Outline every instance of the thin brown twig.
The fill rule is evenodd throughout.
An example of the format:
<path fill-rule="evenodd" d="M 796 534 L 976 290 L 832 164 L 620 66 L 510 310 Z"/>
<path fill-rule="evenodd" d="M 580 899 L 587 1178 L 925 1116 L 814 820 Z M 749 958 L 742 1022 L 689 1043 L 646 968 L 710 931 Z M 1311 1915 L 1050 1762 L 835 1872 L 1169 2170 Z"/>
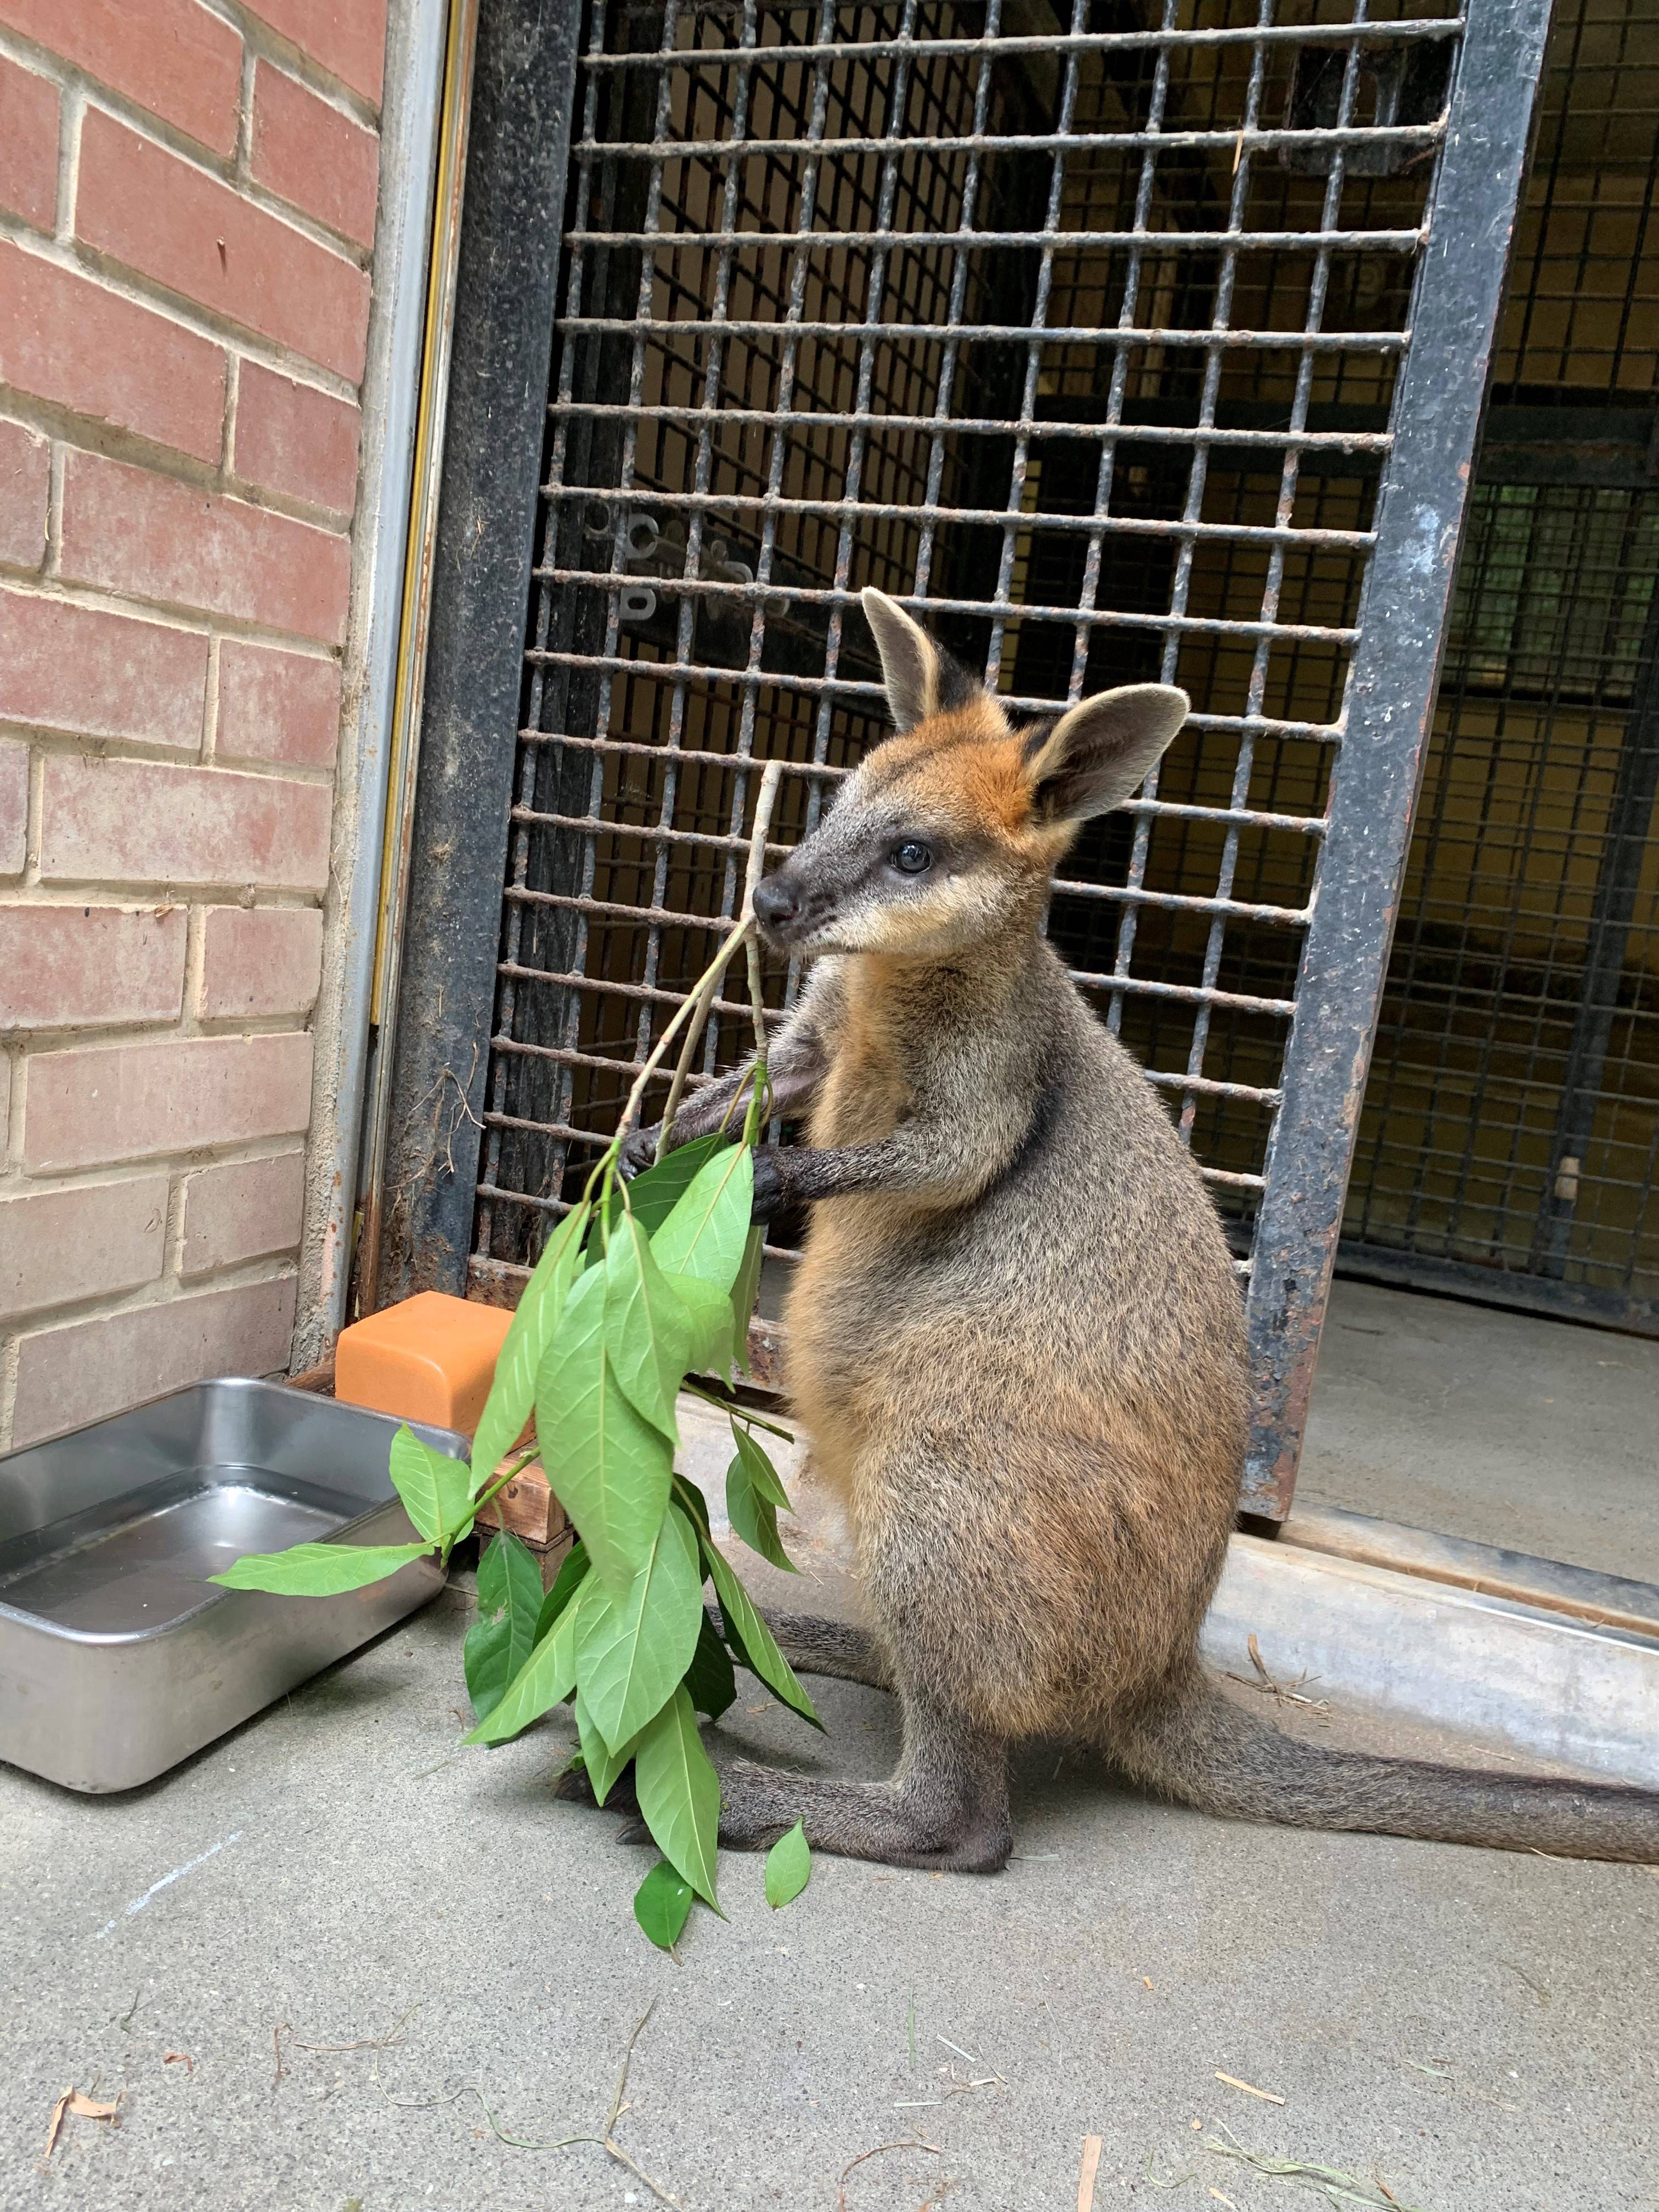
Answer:
<path fill-rule="evenodd" d="M 848 2178 L 856 2166 L 878 2155 L 898 2149 L 918 2148 L 937 2156 L 943 2156 L 941 2148 L 919 2138 L 909 2138 L 875 2146 L 850 2160 L 839 2177 L 837 2212 L 847 2212 L 845 2186 Z"/>
<path fill-rule="evenodd" d="M 281 2023 L 273 2027 L 273 2045 L 276 2063 L 272 2086 L 273 2096 L 283 2077 L 284 2069 L 281 2042 L 282 2034 L 289 2029 L 289 2023 Z"/>
<path fill-rule="evenodd" d="M 418 2003 L 410 2008 L 393 2022 L 386 2037 L 328 2045 L 309 2043 L 293 2037 L 289 2030 L 290 2042 L 295 2047 L 316 2054 L 339 2054 L 362 2050 L 380 2050 L 401 2042 L 400 2029 L 419 2008 Z"/>
<path fill-rule="evenodd" d="M 744 911 L 746 918 L 753 919 L 755 896 L 764 865 L 768 834 L 777 796 L 783 764 L 781 759 L 773 759 L 765 766 L 757 798 L 754 825 L 745 877 Z M 766 1052 L 766 1030 L 760 947 L 757 935 L 751 934 L 748 941 L 748 969 L 757 1060 L 763 1062 Z"/>
<path fill-rule="evenodd" d="M 655 1158 L 662 1158 L 676 1120 L 690 1067 L 709 1009 L 721 985 L 728 963 L 740 945 L 752 938 L 754 927 L 752 917 L 744 917 L 738 928 L 725 942 L 716 960 L 705 975 L 696 992 L 660 1122 Z"/>
<path fill-rule="evenodd" d="M 678 2201 L 647 2172 L 629 2154 L 614 2140 L 614 2128 L 623 2111 L 627 2080 L 635 2045 L 654 2009 L 654 1999 L 635 2026 L 625 2046 L 611 2106 L 602 2135 L 575 2134 L 540 2148 L 559 2148 L 581 2142 L 596 2144 L 636 2178 L 659 2201 L 679 2211 Z"/>
<path fill-rule="evenodd" d="M 765 1048 L 764 1012 L 761 996 L 760 966 L 753 898 L 764 864 L 769 834 L 780 784 L 782 763 L 774 760 L 764 769 L 757 798 L 738 928 L 728 937 L 697 988 L 660 1123 L 656 1158 L 663 1158 L 688 1079 L 691 1060 L 729 962 L 741 944 L 747 946 L 751 1012 L 755 1030 L 757 1059 L 763 1059 Z"/>

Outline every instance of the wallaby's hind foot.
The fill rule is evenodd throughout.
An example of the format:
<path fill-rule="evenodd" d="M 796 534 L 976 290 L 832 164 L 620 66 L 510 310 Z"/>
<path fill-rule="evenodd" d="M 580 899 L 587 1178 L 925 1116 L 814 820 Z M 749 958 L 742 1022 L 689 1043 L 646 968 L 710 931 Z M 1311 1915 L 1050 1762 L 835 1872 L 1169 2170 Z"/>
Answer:
<path fill-rule="evenodd" d="M 1006 1747 L 958 1720 L 908 1705 L 906 1748 L 896 1772 L 888 1783 L 866 1784 L 805 1777 L 739 1760 L 721 1768 L 720 1844 L 736 1849 L 765 1849 L 800 1820 L 812 1848 L 901 1867 L 987 1874 L 1002 1869 L 1012 1843 L 1007 1797 Z"/>
<path fill-rule="evenodd" d="M 590 1776 L 584 1765 L 568 1768 L 557 1778 L 553 1794 L 561 1801 L 597 1808 L 599 1802 Z M 604 1810 L 637 1815 L 638 1807 L 632 1767 L 617 1778 L 605 1798 Z"/>
<path fill-rule="evenodd" d="M 764 1618 L 785 1656 L 797 1671 L 844 1679 L 872 1687 L 890 1690 L 893 1686 L 890 1666 L 884 1650 L 872 1632 L 855 1624 L 812 1616 L 766 1610 Z"/>

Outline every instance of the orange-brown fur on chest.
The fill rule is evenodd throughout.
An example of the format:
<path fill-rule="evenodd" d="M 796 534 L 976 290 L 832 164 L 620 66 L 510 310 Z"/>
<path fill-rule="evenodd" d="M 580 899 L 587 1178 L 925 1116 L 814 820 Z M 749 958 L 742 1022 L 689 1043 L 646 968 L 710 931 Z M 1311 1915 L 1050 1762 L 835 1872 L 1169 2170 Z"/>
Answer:
<path fill-rule="evenodd" d="M 810 1135 L 815 1147 L 842 1146 L 878 1141 L 893 1133 L 911 1103 L 911 1090 L 885 963 L 866 957 L 849 976 L 844 1000 L 843 1023 L 834 1059 L 811 1115 Z"/>

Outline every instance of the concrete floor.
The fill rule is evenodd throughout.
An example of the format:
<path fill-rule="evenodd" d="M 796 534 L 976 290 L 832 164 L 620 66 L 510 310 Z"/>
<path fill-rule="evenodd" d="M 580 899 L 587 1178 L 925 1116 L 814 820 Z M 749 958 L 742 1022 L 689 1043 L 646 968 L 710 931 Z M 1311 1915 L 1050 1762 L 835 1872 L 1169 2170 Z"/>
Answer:
<path fill-rule="evenodd" d="M 629 1896 L 648 1860 L 617 1846 L 612 1817 L 556 1803 L 549 1790 L 570 1734 L 562 1715 L 503 1751 L 463 1750 L 459 1642 L 473 1604 L 464 1577 L 423 1613 L 146 1790 L 94 1801 L 0 1770 L 0 2206 L 272 2212 L 464 2212 L 650 2204 L 647 2185 L 590 2142 L 608 2111 L 625 2042 L 645 2012 L 617 2140 L 686 2212 L 1072 2212 L 1084 2136 L 1103 2137 L 1096 2209 L 1122 2202 L 1265 2212 L 1311 2200 L 1208 2144 L 1328 2166 L 1419 2212 L 1656 2212 L 1659 2190 L 1659 1873 L 1374 1838 L 1254 1829 L 1146 1803 L 1050 1753 L 1024 1762 L 1013 1864 L 994 1880 L 935 1877 L 820 1858 L 805 1896 L 774 1916 L 753 1858 L 722 1860 L 726 1925 L 699 1911 L 673 1960 L 653 1952 L 632 1924 Z M 1319 1413 L 1319 1481 L 1334 1501 L 1400 1513 L 1430 1494 L 1470 1513 L 1467 1534 L 1548 1545 L 1550 1466 L 1531 1457 L 1541 1429 L 1518 1393 L 1554 1396 L 1624 1342 L 1563 1329 L 1514 1360 L 1512 1422 L 1474 1413 L 1445 1314 L 1394 1316 L 1397 1294 L 1340 1288 Z M 720 1732 L 732 1747 L 875 1776 L 896 1753 L 893 1707 L 878 1693 L 823 1682 L 822 1743 L 752 1686 Z M 118 2129 L 72 2117 L 48 2166 L 40 2163 L 52 2104 L 66 2086 L 122 2100 Z M 1588 1548 L 1640 1508 L 1629 1461 L 1604 1444 L 1606 1480 Z M 794 1602 L 835 1607 L 846 1595 L 830 1553 L 810 1547 Z M 1337 1711 L 1321 1723 L 1330 1739 L 1448 1753 Z M 1442 1451 L 1425 1418 L 1429 1372 L 1469 1442 Z M 1503 1502 L 1480 1501 L 1467 1457 L 1485 1439 Z M 1400 1368 L 1363 1332 L 1384 1324 L 1400 1339 Z M 1220 2071 L 1284 2097 L 1270 2104 L 1216 2080 Z M 1547 1326 L 1498 1316 L 1498 1335 Z"/>
<path fill-rule="evenodd" d="M 915 2137 L 937 2148 L 886 2151 L 848 2176 L 845 2212 L 1070 2212 L 1085 2134 L 1104 2138 L 1097 2204 L 1231 2202 L 1243 2212 L 1297 2203 L 1287 2186 L 1205 2148 L 1206 2140 L 1338 2168 L 1425 2212 L 1613 2212 L 1659 2205 L 1659 1879 L 1651 1873 L 1370 1838 L 1256 1831 L 1134 1801 L 1091 1773 L 1033 1759 L 1020 1791 L 1017 1861 L 996 1880 L 938 1878 L 820 1858 L 805 1895 L 777 1916 L 764 1905 L 757 1860 L 727 1855 L 721 1876 L 729 1925 L 697 1913 L 674 1961 L 651 1951 L 631 1923 L 629 1893 L 647 1861 L 616 1845 L 612 1818 L 556 1803 L 548 1791 L 568 1732 L 556 1723 L 501 1753 L 459 1750 L 459 1641 L 471 1601 L 457 1588 L 404 1627 L 144 1792 L 91 1801 L 0 1771 L 0 1903 L 8 2003 L 0 2033 L 0 2203 L 325 2212 L 644 2205 L 646 2189 L 592 2144 L 534 2148 L 603 2122 L 626 2038 L 646 2009 L 618 2141 L 690 2212 L 838 2206 L 838 2176 L 861 2151 Z M 825 1758 L 842 1771 L 881 1772 L 896 1749 L 890 1702 L 875 1692 L 824 1684 Z M 810 1762 L 815 1747 L 757 1689 L 733 1711 L 735 1742 Z M 38 2166 L 52 2101 L 68 2084 L 124 2100 L 119 2130 L 72 2118 L 46 2172 Z M 1218 2069 L 1285 2097 L 1271 2105 L 1217 2081 Z M 386 2037 L 402 2021 L 386 2050 L 307 2050 Z M 1155 2177 L 1197 2173 L 1175 2197 L 1148 2184 Z"/>
<path fill-rule="evenodd" d="M 1388 1289 L 1338 1280 L 1333 1289 L 1297 1491 L 1298 1503 L 1328 1504 L 1659 1584 L 1659 1342 Z"/>

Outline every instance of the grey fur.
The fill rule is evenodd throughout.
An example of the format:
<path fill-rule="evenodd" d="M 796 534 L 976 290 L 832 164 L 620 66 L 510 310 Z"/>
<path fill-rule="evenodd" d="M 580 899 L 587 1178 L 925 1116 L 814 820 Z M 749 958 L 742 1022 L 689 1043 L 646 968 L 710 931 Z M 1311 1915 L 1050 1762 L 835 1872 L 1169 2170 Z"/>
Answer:
<path fill-rule="evenodd" d="M 789 1387 L 818 1472 L 845 1504 L 876 1634 L 862 1643 L 833 1623 L 781 1621 L 783 1645 L 805 1668 L 890 1681 L 903 1706 L 904 1756 L 890 1783 L 869 1786 L 734 1765 L 724 1776 L 723 1841 L 757 1847 L 802 1818 L 817 1847 L 902 1864 L 993 1871 L 1007 1856 L 1007 1749 L 1039 1735 L 1092 1745 L 1141 1784 L 1191 1804 L 1239 1817 L 1613 1858 L 1659 1859 L 1659 1797 L 1369 1759 L 1291 1741 L 1222 1697 L 1199 1666 L 1196 1638 L 1224 1558 L 1238 1496 L 1247 1406 L 1241 1302 L 1225 1241 L 1200 1176 L 1137 1066 L 1098 1023 L 1039 933 L 1049 876 L 1079 817 L 1127 793 L 1174 734 L 1185 698 L 1149 685 L 1089 702 L 1027 743 L 987 696 L 892 739 L 848 781 L 826 822 L 780 869 L 775 940 L 818 956 L 806 993 L 773 1043 L 769 1073 L 795 1103 L 813 1100 L 809 1146 L 757 1154 L 757 1214 L 810 1200 L 813 1218 L 787 1309 Z M 741 1077 L 706 1086 L 676 1126 L 680 1141 L 719 1126 Z M 934 860 L 919 882 L 896 872 L 890 852 L 896 837 L 925 840 Z M 877 612 L 884 660 L 900 661 L 913 641 Z M 927 676 L 899 670 L 900 721 Z"/>

